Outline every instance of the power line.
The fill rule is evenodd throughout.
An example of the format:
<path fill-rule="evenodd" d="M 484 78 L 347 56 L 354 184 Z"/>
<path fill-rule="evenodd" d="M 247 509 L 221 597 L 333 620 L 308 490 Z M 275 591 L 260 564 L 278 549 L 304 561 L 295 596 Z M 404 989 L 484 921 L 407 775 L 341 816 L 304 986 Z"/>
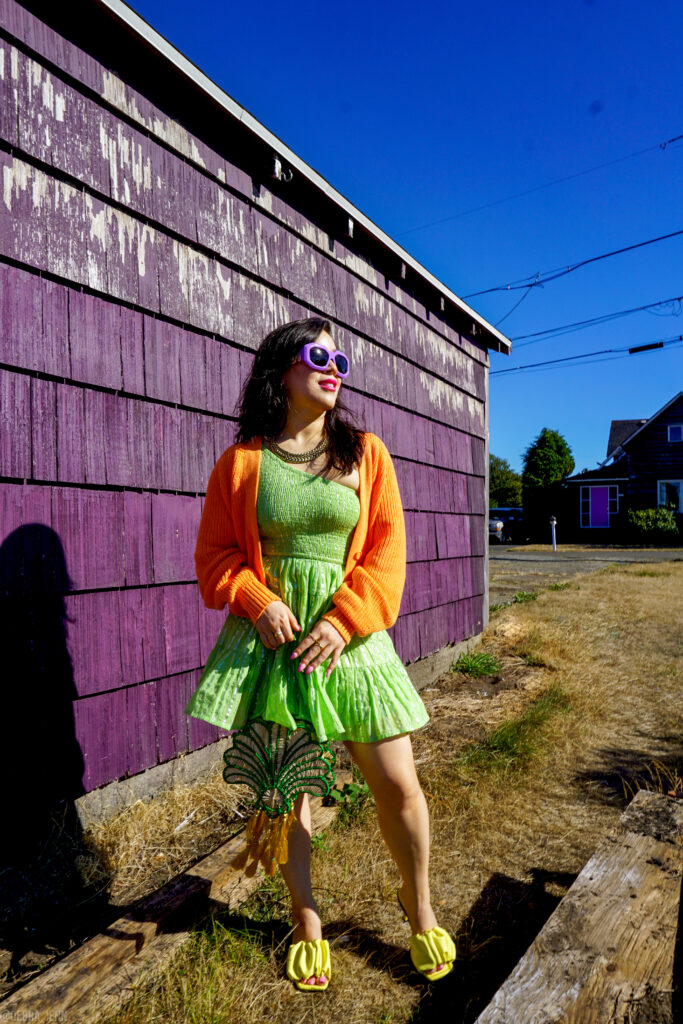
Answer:
<path fill-rule="evenodd" d="M 572 362 L 576 365 L 586 365 L 593 362 L 599 362 L 605 360 L 592 358 L 609 354 L 616 358 L 623 358 L 624 354 L 628 355 L 651 348 L 662 348 L 667 346 L 680 344 L 683 340 L 683 334 L 667 339 L 659 339 L 646 343 L 642 346 L 624 346 L 599 350 L 594 352 L 586 353 L 523 365 L 490 372 L 490 376 L 513 373 L 525 370 L 536 369 L 542 367 L 551 368 L 560 368 L 560 364 L 566 364 Z"/>
<path fill-rule="evenodd" d="M 510 291 L 522 289 L 530 289 L 548 283 L 593 263 L 678 236 L 683 235 L 683 228 L 670 233 L 626 246 L 609 252 L 581 260 L 575 264 L 536 274 L 519 280 L 523 283 L 515 282 L 482 290 L 462 296 L 462 298 L 467 299 L 499 291 Z"/>
<path fill-rule="evenodd" d="M 516 347 L 522 347 L 555 337 L 570 333 L 603 323 L 642 311 L 653 311 L 658 307 L 668 305 L 678 304 L 676 309 L 667 314 L 653 314 L 658 315 L 679 316 L 681 312 L 681 302 L 683 302 L 683 296 L 680 296 L 606 314 L 584 320 L 547 329 L 523 335 L 512 337 L 510 340 L 523 342 Z"/>
<path fill-rule="evenodd" d="M 564 182 L 569 181 L 656 150 L 664 150 L 669 146 L 683 139 L 683 135 L 679 135 L 666 141 L 586 169 L 516 193 L 460 212 L 395 234 L 399 237 L 435 226 L 500 205 L 517 198 L 523 197 Z"/>

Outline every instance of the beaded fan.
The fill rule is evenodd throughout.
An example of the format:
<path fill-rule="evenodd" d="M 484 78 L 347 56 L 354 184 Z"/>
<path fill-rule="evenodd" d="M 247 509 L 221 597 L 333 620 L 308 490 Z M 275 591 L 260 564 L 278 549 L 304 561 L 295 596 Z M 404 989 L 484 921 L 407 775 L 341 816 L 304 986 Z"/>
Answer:
<path fill-rule="evenodd" d="M 287 834 L 295 819 L 293 803 L 300 794 L 327 796 L 334 785 L 336 756 L 327 743 L 312 738 L 308 723 L 299 722 L 294 731 L 275 723 L 256 718 L 233 737 L 232 746 L 225 751 L 223 777 L 227 784 L 245 784 L 254 791 L 253 812 L 247 826 L 247 849 L 232 862 L 234 867 L 243 868 L 251 856 L 253 863 L 244 871 L 248 875 L 253 874 L 260 860 L 269 876 L 274 874 L 277 864 L 287 862 Z"/>

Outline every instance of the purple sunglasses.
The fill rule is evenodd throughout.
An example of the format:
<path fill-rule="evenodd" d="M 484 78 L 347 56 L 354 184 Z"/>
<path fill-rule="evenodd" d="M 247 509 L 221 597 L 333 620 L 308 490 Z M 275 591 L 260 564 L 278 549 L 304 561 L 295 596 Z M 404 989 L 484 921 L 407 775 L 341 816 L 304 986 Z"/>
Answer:
<path fill-rule="evenodd" d="M 313 370 L 326 370 L 331 358 L 334 362 L 339 378 L 347 378 L 350 371 L 349 360 L 347 356 L 338 350 L 332 352 L 325 345 L 318 341 L 305 344 L 297 357 Z"/>

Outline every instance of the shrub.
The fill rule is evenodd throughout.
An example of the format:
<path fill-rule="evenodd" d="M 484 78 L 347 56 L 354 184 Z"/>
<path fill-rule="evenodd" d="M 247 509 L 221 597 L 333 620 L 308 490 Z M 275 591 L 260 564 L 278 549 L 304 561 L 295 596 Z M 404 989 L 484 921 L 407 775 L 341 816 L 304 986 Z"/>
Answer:
<path fill-rule="evenodd" d="M 637 510 L 631 509 L 627 510 L 627 526 L 629 534 L 633 540 L 642 543 L 657 543 L 674 541 L 679 535 L 679 531 L 674 510 L 664 507 Z"/>

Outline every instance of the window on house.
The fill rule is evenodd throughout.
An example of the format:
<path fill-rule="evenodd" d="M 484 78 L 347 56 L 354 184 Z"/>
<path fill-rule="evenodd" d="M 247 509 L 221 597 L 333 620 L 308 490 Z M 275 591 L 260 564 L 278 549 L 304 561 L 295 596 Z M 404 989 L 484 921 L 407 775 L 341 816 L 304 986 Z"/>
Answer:
<path fill-rule="evenodd" d="M 668 442 L 678 442 L 683 441 L 683 424 L 668 424 Z"/>
<path fill-rule="evenodd" d="M 580 526 L 588 528 L 608 528 L 610 524 L 610 518 L 618 512 L 618 485 L 610 485 L 590 486 L 586 485 L 580 487 Z"/>
<path fill-rule="evenodd" d="M 658 506 L 673 507 L 674 511 L 683 512 L 683 480 L 660 480 L 658 483 Z"/>

